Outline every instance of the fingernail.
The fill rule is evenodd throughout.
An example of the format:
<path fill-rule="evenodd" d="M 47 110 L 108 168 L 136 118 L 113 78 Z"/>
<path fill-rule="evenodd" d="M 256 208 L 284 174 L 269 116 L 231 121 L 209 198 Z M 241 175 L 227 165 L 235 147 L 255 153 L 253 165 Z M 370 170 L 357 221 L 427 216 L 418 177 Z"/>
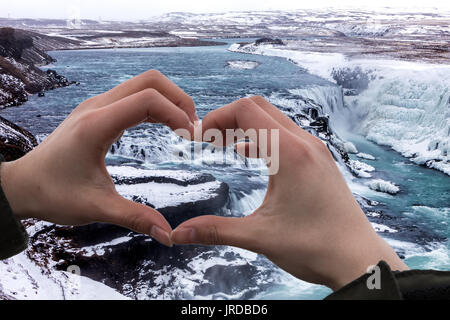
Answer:
<path fill-rule="evenodd" d="M 165 231 L 157 226 L 153 226 L 150 233 L 150 236 L 159 242 L 166 246 L 171 247 L 173 246 L 171 239 L 170 241 L 170 236 L 168 232 Z"/>
<path fill-rule="evenodd" d="M 180 228 L 172 232 L 171 239 L 173 243 L 180 244 L 192 244 L 196 242 L 196 232 L 194 229 L 190 228 Z"/>

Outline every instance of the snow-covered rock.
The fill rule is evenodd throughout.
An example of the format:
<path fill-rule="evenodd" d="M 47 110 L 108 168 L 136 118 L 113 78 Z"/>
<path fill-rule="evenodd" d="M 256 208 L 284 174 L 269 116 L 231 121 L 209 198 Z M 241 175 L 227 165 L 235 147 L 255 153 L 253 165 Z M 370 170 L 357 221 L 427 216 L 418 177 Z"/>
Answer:
<path fill-rule="evenodd" d="M 166 218 L 171 224 L 175 226 L 183 221 L 201 214 L 211 214 L 218 213 L 226 206 L 228 199 L 228 185 L 215 179 L 212 175 L 188 171 L 172 170 L 149 170 L 123 166 L 111 166 L 107 168 L 115 183 L 117 191 L 124 197 L 137 202 L 142 203 L 157 209 L 164 214 Z"/>
<path fill-rule="evenodd" d="M 355 145 L 351 142 L 347 141 L 348 142 L 344 142 L 344 149 L 347 153 L 356 154 L 358 153 L 358 151 Z"/>
<path fill-rule="evenodd" d="M 353 173 L 357 176 L 363 178 L 370 178 L 371 176 L 370 172 L 376 171 L 375 170 L 375 168 L 363 162 L 356 160 L 349 160 L 348 162 L 348 166 Z"/>
<path fill-rule="evenodd" d="M 371 224 L 375 231 L 381 233 L 395 233 L 398 231 L 385 225 L 373 222 L 371 222 Z"/>
<path fill-rule="evenodd" d="M 38 47 L 34 42 L 44 41 L 45 36 L 40 37 L 37 33 L 22 30 L 18 30 L 11 28 L 0 28 L 0 108 L 15 106 L 19 106 L 28 100 L 28 94 L 33 94 L 41 92 L 45 90 L 63 87 L 70 85 L 69 81 L 64 77 L 51 70 L 44 71 L 38 68 L 39 65 L 45 65 L 55 61 L 54 59 Z"/>
<path fill-rule="evenodd" d="M 376 160 L 376 158 L 372 155 L 365 153 L 360 153 L 362 152 L 358 153 L 355 155 L 359 158 L 367 160 Z"/>
<path fill-rule="evenodd" d="M 29 132 L 5 119 L 0 116 L 0 153 L 6 161 L 12 161 L 17 159 L 21 157 L 33 149 L 37 144 L 36 138 Z"/>
<path fill-rule="evenodd" d="M 369 187 L 373 190 L 381 192 L 388 193 L 393 195 L 397 194 L 400 190 L 400 188 L 391 182 L 379 179 L 375 179 L 377 180 L 373 180 L 369 183 Z"/>
<path fill-rule="evenodd" d="M 231 61 L 228 61 L 226 66 L 232 69 L 249 70 L 257 68 L 260 64 L 259 62 L 246 60 L 235 60 Z"/>

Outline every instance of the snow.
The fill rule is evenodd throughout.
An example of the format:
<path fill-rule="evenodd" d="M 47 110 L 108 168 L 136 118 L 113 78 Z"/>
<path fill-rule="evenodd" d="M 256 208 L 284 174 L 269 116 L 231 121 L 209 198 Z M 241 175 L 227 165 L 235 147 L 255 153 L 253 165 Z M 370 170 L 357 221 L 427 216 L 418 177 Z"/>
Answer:
<path fill-rule="evenodd" d="M 138 195 L 145 198 L 146 202 L 151 203 L 156 209 L 161 208 L 175 206 L 185 203 L 210 199 L 212 195 L 216 194 L 217 190 L 220 186 L 220 182 L 216 181 L 196 185 L 182 186 L 174 184 L 150 182 L 141 184 L 127 185 L 117 185 L 116 188 L 117 192 L 126 198 L 131 200 L 133 197 Z"/>
<path fill-rule="evenodd" d="M 114 300 L 124 300 L 129 299 L 113 289 L 99 282 L 94 281 L 84 276 L 52 269 L 45 270 L 29 259 L 26 253 L 22 253 L 7 260 L 0 261 L 0 291 L 11 299 L 28 300 L 99 300 L 103 299 Z"/>
<path fill-rule="evenodd" d="M 100 256 L 105 254 L 107 250 L 110 250 L 109 246 L 110 247 L 126 242 L 127 242 L 133 238 L 131 237 L 121 237 L 119 238 L 111 240 L 113 241 L 106 242 L 92 246 L 85 246 L 83 247 L 83 251 L 85 251 L 84 256 L 90 257 L 94 255 L 96 255 Z"/>
<path fill-rule="evenodd" d="M 238 60 L 234 61 L 229 61 L 227 62 L 227 66 L 233 69 L 248 70 L 249 70 L 257 68 L 260 64 L 259 62 L 253 61 L 241 60 Z"/>
<path fill-rule="evenodd" d="M 353 159 L 349 160 L 349 165 L 352 172 L 358 176 L 362 178 L 370 178 L 372 174 L 368 173 L 371 172 L 375 171 L 375 168 L 363 162 L 356 160 L 351 160 Z"/>
<path fill-rule="evenodd" d="M 189 171 L 173 170 L 141 169 L 128 166 L 108 166 L 107 169 L 110 175 L 117 176 L 115 177 L 122 178 L 157 177 L 163 177 L 175 179 L 184 181 L 194 179 L 199 177 L 202 175 L 199 173 Z"/>
<path fill-rule="evenodd" d="M 355 155 L 359 158 L 369 160 L 376 160 L 376 158 L 372 155 L 365 153 L 358 153 Z"/>
<path fill-rule="evenodd" d="M 400 190 L 400 188 L 391 182 L 379 179 L 375 180 L 372 180 L 369 184 L 369 186 L 372 190 L 391 194 L 393 195 L 398 193 Z"/>
<path fill-rule="evenodd" d="M 343 54 L 337 53 L 323 53 L 288 50 L 271 45 L 247 46 L 240 48 L 239 44 L 232 44 L 228 50 L 233 51 L 250 53 L 271 56 L 283 57 L 292 61 L 310 72 L 330 81 L 334 81 L 331 75 L 333 68 L 340 65 L 345 65 L 347 60 Z"/>
<path fill-rule="evenodd" d="M 376 232 L 385 233 L 394 233 L 398 232 L 398 231 L 387 226 L 380 224 L 372 222 L 371 223 L 372 226 Z"/>
<path fill-rule="evenodd" d="M 344 142 L 343 146 L 345 151 L 348 153 L 355 154 L 359 153 L 358 152 L 358 151 L 355 145 L 351 142 L 347 141 L 348 142 Z"/>
<path fill-rule="evenodd" d="M 166 207 L 177 206 L 183 203 L 205 200 L 209 199 L 216 194 L 222 183 L 215 180 L 210 182 L 183 185 L 179 185 L 174 183 L 164 183 L 152 182 L 133 184 L 132 185 L 122 184 L 116 185 L 117 192 L 126 198 L 131 200 L 136 196 L 142 197 L 147 203 L 151 203 L 156 209 Z M 140 169 L 124 166 L 116 167 L 110 165 L 107 169 L 111 175 L 120 178 L 159 177 L 170 178 L 185 182 L 199 177 L 200 174 L 187 171 L 173 170 L 154 170 Z"/>

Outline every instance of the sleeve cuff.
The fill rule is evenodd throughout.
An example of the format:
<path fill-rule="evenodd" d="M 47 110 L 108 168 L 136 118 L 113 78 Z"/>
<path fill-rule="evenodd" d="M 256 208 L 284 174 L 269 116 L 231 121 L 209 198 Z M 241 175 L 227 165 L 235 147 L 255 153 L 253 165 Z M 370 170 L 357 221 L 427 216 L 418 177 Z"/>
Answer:
<path fill-rule="evenodd" d="M 368 283 L 372 283 L 372 277 L 376 276 L 376 274 L 367 273 L 325 298 L 325 300 L 401 300 L 402 297 L 399 286 L 388 264 L 384 261 L 380 261 L 377 266 L 379 271 L 379 279 L 374 281 L 379 281 L 379 286 L 377 287 L 369 286 Z"/>
<path fill-rule="evenodd" d="M 0 260 L 6 259 L 11 257 L 23 251 L 27 248 L 28 244 L 28 235 L 24 227 L 14 216 L 2 188 L 0 182 Z"/>
<path fill-rule="evenodd" d="M 422 270 L 410 270 L 401 272 L 397 271 L 392 272 L 387 262 L 381 261 L 377 265 L 380 277 L 378 288 L 369 289 L 368 283 L 372 283 L 373 274 L 367 273 L 325 298 L 325 300 L 431 300 L 450 299 L 450 271 Z"/>

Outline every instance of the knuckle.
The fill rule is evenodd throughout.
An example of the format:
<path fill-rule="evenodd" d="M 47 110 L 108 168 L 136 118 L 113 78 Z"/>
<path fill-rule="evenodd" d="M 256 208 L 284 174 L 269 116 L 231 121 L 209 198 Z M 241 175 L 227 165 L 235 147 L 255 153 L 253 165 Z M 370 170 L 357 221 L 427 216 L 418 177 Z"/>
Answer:
<path fill-rule="evenodd" d="M 309 160 L 312 158 L 312 150 L 309 144 L 297 139 L 295 143 L 293 145 L 292 151 L 295 158 Z"/>
<path fill-rule="evenodd" d="M 192 97 L 188 96 L 185 99 L 185 103 L 186 107 L 190 108 L 194 108 L 195 107 L 195 103 Z"/>
<path fill-rule="evenodd" d="M 216 226 L 214 225 L 212 225 L 207 228 L 207 240 L 210 245 L 219 245 L 221 244 L 218 231 Z"/>
<path fill-rule="evenodd" d="M 307 162 L 317 162 L 317 160 L 325 157 L 331 155 L 326 144 L 320 139 L 316 137 L 313 137 L 307 141 L 299 140 L 295 143 L 293 150 L 292 150 L 295 158 L 301 159 Z"/>
<path fill-rule="evenodd" d="M 312 148 L 322 154 L 323 153 L 328 153 L 329 151 L 327 146 L 322 140 L 318 138 L 313 136 L 311 140 Z"/>
<path fill-rule="evenodd" d="M 250 98 L 242 98 L 237 101 L 236 100 L 235 106 L 238 110 L 239 111 L 243 112 L 249 110 L 254 110 L 255 104 Z"/>
<path fill-rule="evenodd" d="M 141 95 L 143 99 L 153 99 L 158 93 L 158 91 L 156 89 L 152 88 L 148 88 L 141 91 Z"/>
<path fill-rule="evenodd" d="M 164 77 L 162 73 L 160 71 L 152 69 L 152 70 L 147 71 L 145 75 L 147 77 L 145 77 L 147 84 L 147 86 L 151 87 L 155 85 L 160 79 Z"/>
<path fill-rule="evenodd" d="M 266 99 L 261 96 L 257 95 L 250 97 L 251 100 L 258 104 L 261 103 L 269 102 Z"/>
<path fill-rule="evenodd" d="M 164 75 L 160 72 L 161 71 L 154 69 L 150 69 L 152 70 L 147 71 L 147 73 L 149 76 L 156 77 L 160 77 Z"/>
<path fill-rule="evenodd" d="M 138 232 L 141 231 L 143 231 L 143 223 L 141 215 L 135 213 L 131 213 L 127 215 L 123 215 L 123 221 L 120 225 L 125 226 L 130 229 Z"/>
<path fill-rule="evenodd" d="M 75 109 L 79 109 L 78 110 L 84 109 L 95 106 L 99 103 L 99 101 L 101 98 L 103 94 L 99 95 L 96 96 L 92 97 L 91 97 L 87 99 L 78 105 L 79 106 Z"/>
<path fill-rule="evenodd" d="M 184 111 L 189 114 L 195 112 L 195 103 L 193 99 L 189 96 L 186 95 L 186 96 L 179 97 L 179 100 L 177 101 L 173 101 L 175 104 L 176 105 Z"/>
<path fill-rule="evenodd" d="M 85 112 L 81 115 L 78 118 L 75 125 L 75 131 L 79 134 L 86 134 L 89 129 L 95 127 L 96 123 L 98 122 L 99 116 L 100 115 L 99 111 L 95 110 L 96 111 L 91 111 Z"/>

